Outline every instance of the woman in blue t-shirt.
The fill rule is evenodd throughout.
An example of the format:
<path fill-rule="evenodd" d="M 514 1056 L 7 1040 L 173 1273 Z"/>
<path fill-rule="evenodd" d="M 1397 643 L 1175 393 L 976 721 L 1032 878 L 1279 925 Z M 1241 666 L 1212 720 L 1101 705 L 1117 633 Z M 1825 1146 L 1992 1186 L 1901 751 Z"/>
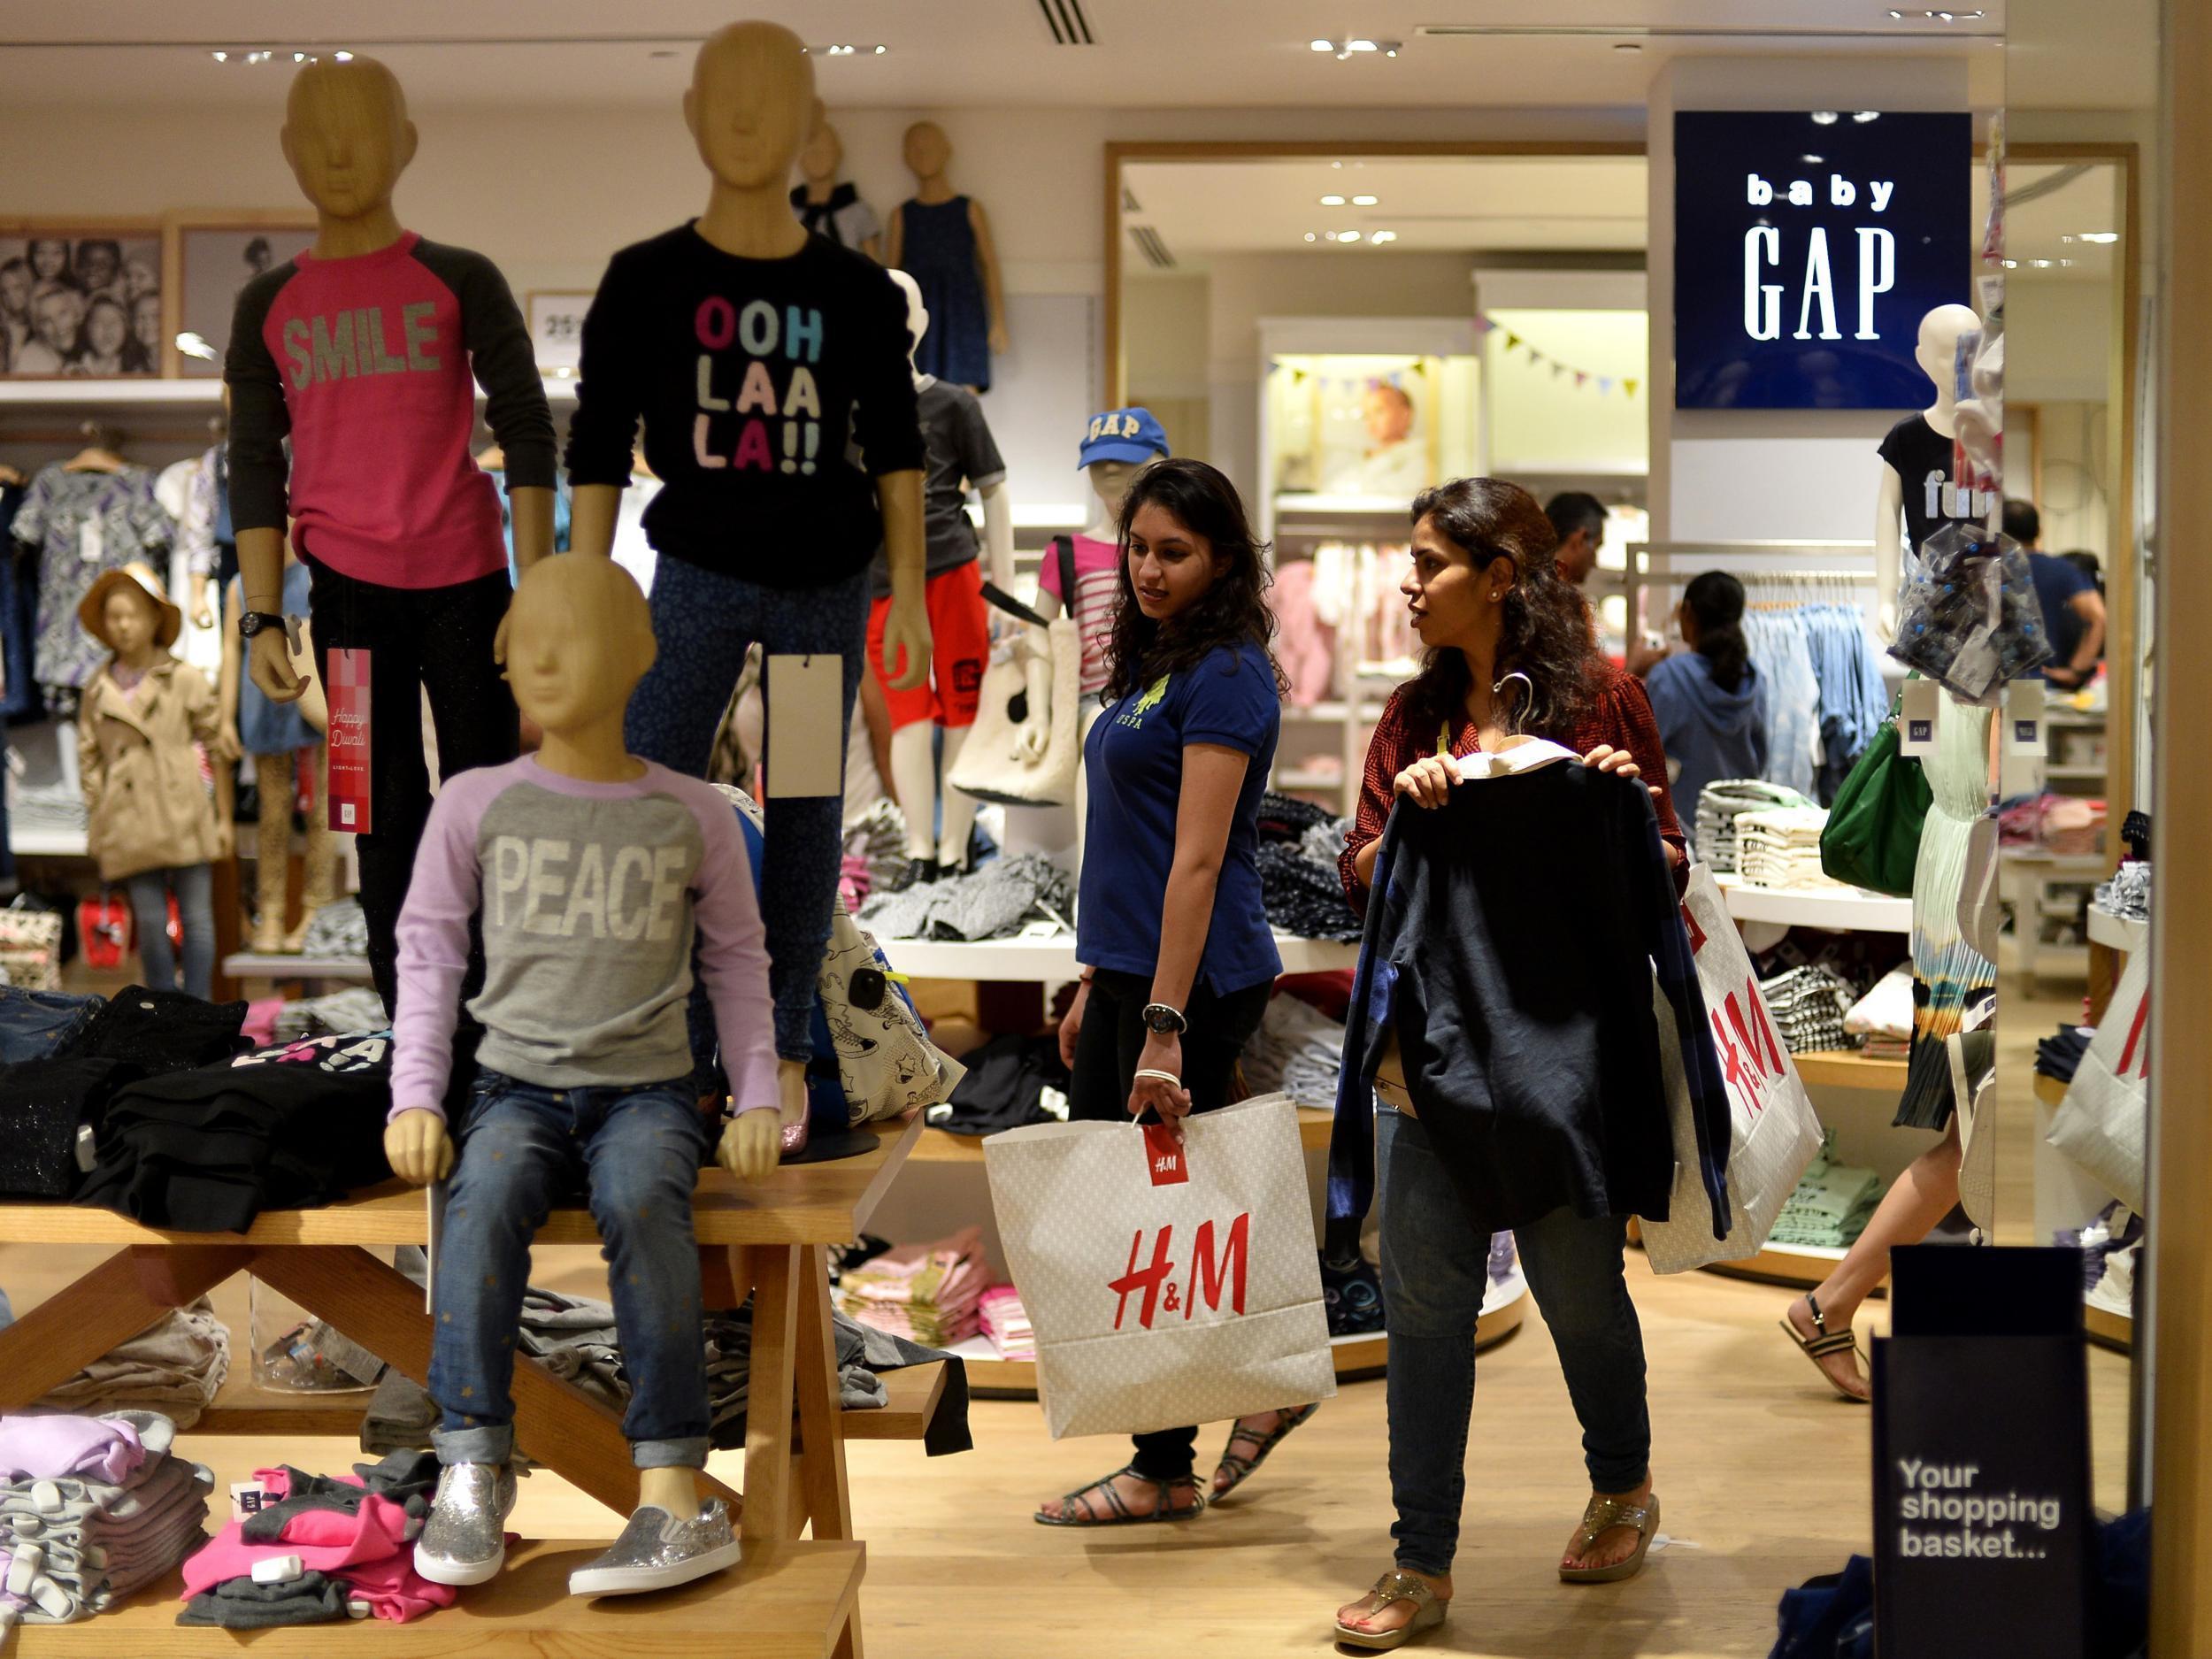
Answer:
<path fill-rule="evenodd" d="M 1265 916 L 1257 864 L 1257 814 L 1276 749 L 1283 683 L 1268 646 L 1275 622 L 1263 595 L 1271 579 L 1234 487 L 1211 465 L 1181 457 L 1155 461 L 1131 485 L 1120 518 L 1121 565 L 1103 707 L 1086 741 L 1088 799 L 1076 947 L 1083 979 L 1059 1034 L 1062 1056 L 1071 1070 L 1071 1110 L 1077 1119 L 1122 1121 L 1150 1110 L 1164 1123 L 1225 1103 L 1236 1056 L 1258 1025 L 1281 965 Z M 1091 1525 L 1190 1519 L 1206 1508 L 1194 1475 L 1194 1426 L 1138 1435 L 1131 1464 L 1036 1511 L 1044 1525 Z M 1310 1403 L 1240 1420 L 1212 1479 L 1211 1497 L 1234 1488 L 1314 1408 Z"/>

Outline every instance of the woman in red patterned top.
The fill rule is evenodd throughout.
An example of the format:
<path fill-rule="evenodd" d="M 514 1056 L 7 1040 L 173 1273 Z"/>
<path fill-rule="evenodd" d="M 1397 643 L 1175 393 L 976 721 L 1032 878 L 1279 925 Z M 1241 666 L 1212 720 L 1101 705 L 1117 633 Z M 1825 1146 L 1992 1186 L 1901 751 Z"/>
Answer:
<path fill-rule="evenodd" d="M 1363 912 L 1380 838 L 1396 796 L 1426 810 L 1442 806 L 1461 780 L 1450 757 L 1509 747 L 1515 728 L 1571 746 L 1590 766 L 1652 781 L 1659 828 L 1679 872 L 1683 838 L 1663 786 L 1668 778 L 1659 732 L 1641 683 L 1597 653 L 1587 602 L 1555 569 L 1556 534 L 1535 500 L 1517 486 L 1490 479 L 1463 479 L 1425 492 L 1412 504 L 1411 568 L 1401 585 L 1427 655 L 1421 674 L 1392 695 L 1371 743 L 1356 818 L 1340 865 L 1348 895 Z M 1395 1563 L 1365 1596 L 1337 1609 L 1338 1640 L 1367 1648 L 1390 1647 L 1440 1625 L 1449 1601 L 1463 1488 L 1461 1469 L 1473 1392 L 1473 1333 L 1486 1287 L 1488 1240 L 1465 1225 L 1450 1174 L 1425 1133 L 1417 1092 L 1378 1082 L 1378 1147 L 1383 1293 L 1390 1315 L 1390 1471 L 1397 1519 Z M 1556 1345 L 1583 1433 L 1594 1495 L 1558 1563 L 1562 1580 L 1592 1583 L 1636 1573 L 1659 1517 L 1649 1471 L 1650 1434 L 1641 1334 L 1623 1276 L 1624 1218 L 1579 1216 L 1563 1207 L 1515 1232 L 1523 1266 Z M 1529 879 L 1572 882 L 1574 871 L 1548 869 L 1543 847 L 1528 848 Z"/>

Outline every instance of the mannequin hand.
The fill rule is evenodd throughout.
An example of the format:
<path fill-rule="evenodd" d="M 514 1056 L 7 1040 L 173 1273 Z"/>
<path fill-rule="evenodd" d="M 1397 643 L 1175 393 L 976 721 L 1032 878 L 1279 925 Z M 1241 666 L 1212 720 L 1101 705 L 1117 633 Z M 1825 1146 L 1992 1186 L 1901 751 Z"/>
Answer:
<path fill-rule="evenodd" d="M 219 733 L 213 747 L 214 758 L 226 764 L 235 764 L 242 755 L 242 741 L 234 724 L 227 720 Z"/>
<path fill-rule="evenodd" d="M 204 595 L 195 602 L 191 615 L 191 619 L 195 627 L 204 630 L 211 628 L 215 623 L 215 618 Z"/>
<path fill-rule="evenodd" d="M 1003 322 L 993 324 L 988 332 L 987 342 L 990 351 L 995 354 L 1003 354 L 1010 349 L 1010 336 Z"/>
<path fill-rule="evenodd" d="M 1027 764 L 1039 764 L 1049 745 L 1049 720 L 1033 718 L 1019 727 L 1016 735 L 1015 749 L 1016 757 Z"/>
<path fill-rule="evenodd" d="M 931 624 L 919 594 L 895 595 L 887 619 L 880 662 L 888 689 L 910 690 L 923 684 L 929 671 L 932 645 Z M 898 666 L 902 653 L 904 667 Z"/>
<path fill-rule="evenodd" d="M 1448 758 L 1432 756 L 1422 757 L 1397 774 L 1394 785 L 1395 794 L 1426 810 L 1441 807 L 1448 802 L 1451 788 L 1461 778 L 1455 764 Z"/>
<path fill-rule="evenodd" d="M 249 675 L 253 684 L 273 703 L 288 703 L 296 701 L 304 692 L 305 683 L 294 671 L 284 631 L 272 628 L 257 634 L 249 641 L 250 654 Z"/>
<path fill-rule="evenodd" d="M 216 856 L 218 860 L 227 860 L 233 856 L 235 849 L 235 837 L 234 823 L 219 820 L 217 826 Z"/>
<path fill-rule="evenodd" d="M 781 1112 L 761 1108 L 740 1112 L 724 1129 L 718 1149 L 718 1159 L 723 1167 L 746 1182 L 759 1182 L 773 1173 L 780 1156 Z"/>
<path fill-rule="evenodd" d="M 1181 1119 L 1193 1110 L 1189 1091 L 1179 1086 L 1171 1086 L 1156 1079 L 1141 1077 L 1134 1080 L 1128 1108 L 1133 1118 L 1149 1107 L 1170 1129 L 1179 1144 L 1182 1139 Z M 1157 1070 L 1179 1078 L 1183 1071 L 1179 1036 L 1176 1033 L 1148 1033 L 1137 1063 L 1139 1070 Z"/>
<path fill-rule="evenodd" d="M 1632 780 L 1640 780 L 1640 771 L 1630 752 L 1606 745 L 1598 745 L 1583 757 L 1584 764 L 1604 772 L 1615 773 Z M 1655 795 L 1659 793 L 1656 786 L 1647 786 Z"/>
<path fill-rule="evenodd" d="M 1072 1070 L 1076 1048 L 1085 1015 L 1090 987 L 1088 981 L 1081 981 L 1079 985 L 1074 997 L 1058 1028 L 1058 1049 L 1063 1064 Z"/>
<path fill-rule="evenodd" d="M 417 1108 L 401 1113 L 386 1125 L 383 1148 L 395 1174 L 416 1187 L 446 1179 L 451 1171 L 456 1159 L 454 1145 L 442 1116 L 432 1111 Z"/>

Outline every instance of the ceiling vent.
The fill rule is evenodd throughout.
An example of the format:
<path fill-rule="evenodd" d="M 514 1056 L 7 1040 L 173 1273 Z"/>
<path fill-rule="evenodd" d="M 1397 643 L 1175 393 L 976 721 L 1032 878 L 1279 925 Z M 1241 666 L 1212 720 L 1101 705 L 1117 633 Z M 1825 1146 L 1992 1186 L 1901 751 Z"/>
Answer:
<path fill-rule="evenodd" d="M 1148 225 L 1131 227 L 1131 236 L 1148 262 L 1156 269 L 1172 269 L 1176 265 L 1175 258 L 1156 230 Z"/>
<path fill-rule="evenodd" d="M 1037 0 L 1056 43 L 1064 46 L 1084 46 L 1094 44 L 1095 41 L 1079 0 Z"/>

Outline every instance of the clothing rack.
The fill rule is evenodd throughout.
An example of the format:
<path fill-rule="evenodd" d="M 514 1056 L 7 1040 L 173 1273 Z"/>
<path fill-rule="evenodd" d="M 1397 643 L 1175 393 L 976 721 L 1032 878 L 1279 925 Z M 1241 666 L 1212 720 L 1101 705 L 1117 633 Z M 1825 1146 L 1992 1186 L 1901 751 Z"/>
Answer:
<path fill-rule="evenodd" d="M 1878 603 L 1872 541 L 1709 541 L 1632 543 L 1624 581 L 1631 635 L 1645 631 L 1666 634 L 1671 610 L 1690 580 L 1709 570 L 1724 570 L 1746 585 L 1747 603 L 1754 608 L 1778 609 L 1798 604 L 1834 603 L 1854 605 L 1871 617 Z"/>

